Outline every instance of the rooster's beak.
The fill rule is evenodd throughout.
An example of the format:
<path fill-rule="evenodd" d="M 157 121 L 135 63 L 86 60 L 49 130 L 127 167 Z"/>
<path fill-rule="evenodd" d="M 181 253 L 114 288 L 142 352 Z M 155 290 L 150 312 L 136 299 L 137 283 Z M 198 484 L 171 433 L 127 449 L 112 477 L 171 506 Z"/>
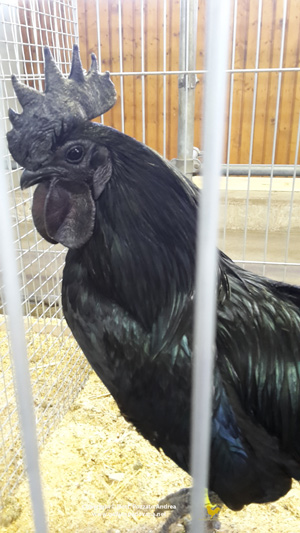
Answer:
<path fill-rule="evenodd" d="M 64 169 L 57 167 L 53 167 L 49 166 L 44 168 L 39 168 L 38 170 L 34 171 L 29 170 L 25 169 L 21 175 L 20 184 L 22 190 L 41 182 L 42 181 L 51 180 L 55 177 L 56 178 L 62 178 L 66 175 Z"/>
<path fill-rule="evenodd" d="M 22 174 L 21 176 L 20 185 L 22 190 L 27 188 L 35 184 L 42 179 L 41 173 L 39 172 L 32 171 L 28 170 L 25 169 Z"/>

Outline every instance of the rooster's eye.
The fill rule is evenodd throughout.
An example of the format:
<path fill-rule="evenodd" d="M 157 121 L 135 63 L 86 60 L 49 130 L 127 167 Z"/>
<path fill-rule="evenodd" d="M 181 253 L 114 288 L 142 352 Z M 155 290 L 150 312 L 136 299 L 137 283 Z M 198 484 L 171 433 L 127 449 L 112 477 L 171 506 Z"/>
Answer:
<path fill-rule="evenodd" d="M 84 150 L 82 146 L 78 145 L 76 146 L 74 146 L 67 151 L 66 154 L 66 158 L 68 162 L 73 163 L 79 163 L 82 159 L 84 154 Z"/>

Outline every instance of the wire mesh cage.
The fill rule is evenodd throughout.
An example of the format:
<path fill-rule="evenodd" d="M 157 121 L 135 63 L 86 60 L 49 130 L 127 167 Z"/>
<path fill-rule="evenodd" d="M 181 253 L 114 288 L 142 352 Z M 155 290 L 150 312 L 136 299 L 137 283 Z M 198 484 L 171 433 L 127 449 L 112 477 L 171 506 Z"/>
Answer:
<path fill-rule="evenodd" d="M 226 121 L 221 187 L 222 195 L 221 203 L 220 246 L 231 258 L 258 273 L 277 279 L 296 283 L 299 275 L 298 233 L 299 151 L 299 88 L 298 3 L 294 0 L 256 0 L 252 2 L 235 0 L 231 2 Z M 105 123 L 141 140 L 170 160 L 183 161 L 183 170 L 196 174 L 201 173 L 203 142 L 203 114 L 202 109 L 205 74 L 205 2 L 115 2 L 85 2 L 79 2 L 79 32 L 82 57 L 87 67 L 89 51 L 97 50 L 103 70 L 107 69 L 111 72 L 119 97 L 117 105 L 104 116 Z"/>
<path fill-rule="evenodd" d="M 11 84 L 11 73 L 32 87 L 43 90 L 43 46 L 47 44 L 64 75 L 69 73 L 73 42 L 79 42 L 84 68 L 89 69 L 91 51 L 97 54 L 101 71 L 109 70 L 118 93 L 118 103 L 99 120 L 147 144 L 189 174 L 201 186 L 203 135 L 202 129 L 205 76 L 205 1 L 184 1 L 66 0 L 0 0 L 0 90 L 2 137 L 9 128 L 8 107 L 19 109 Z M 227 102 L 221 188 L 220 246 L 231 258 L 254 272 L 288 282 L 299 283 L 300 253 L 298 245 L 300 222 L 299 148 L 300 134 L 299 109 L 300 92 L 299 77 L 299 11 L 298 0 L 233 0 L 231 4 Z M 32 191 L 20 191 L 19 184 L 21 172 L 7 151 L 4 156 L 22 297 L 24 319 L 39 441 L 42 445 L 64 415 L 87 380 L 89 368 L 64 321 L 60 298 L 62 273 L 66 252 L 60 245 L 50 245 L 41 238 L 32 224 L 31 213 Z M 0 331 L 0 458 L 1 502 L 3 507 L 22 478 L 24 469 L 10 354 L 10 343 L 3 284 L 0 277 L 1 288 Z"/>
<path fill-rule="evenodd" d="M 10 213 L 14 231 L 18 268 L 21 284 L 22 303 L 38 432 L 39 444 L 43 443 L 69 407 L 87 378 L 88 367 L 69 331 L 63 319 L 60 296 L 62 271 L 65 258 L 65 249 L 49 245 L 37 233 L 31 220 L 31 192 L 22 192 L 19 187 L 20 171 L 6 150 L 4 158 L 10 203 Z M 10 128 L 8 118 L 8 107 L 19 109 L 11 84 L 11 75 L 15 74 L 31 86 L 41 90 L 43 85 L 43 45 L 51 46 L 55 51 L 58 63 L 63 72 L 68 72 L 73 42 L 78 39 L 77 28 L 77 8 L 75 2 L 26 2 L 0 2 L 1 103 L 1 138 Z M 0 343 L 1 350 L 0 365 L 0 403 L 1 451 L 0 456 L 1 504 L 3 507 L 22 477 L 24 468 L 10 354 L 10 342 L 6 316 L 6 304 L 1 280 Z"/>

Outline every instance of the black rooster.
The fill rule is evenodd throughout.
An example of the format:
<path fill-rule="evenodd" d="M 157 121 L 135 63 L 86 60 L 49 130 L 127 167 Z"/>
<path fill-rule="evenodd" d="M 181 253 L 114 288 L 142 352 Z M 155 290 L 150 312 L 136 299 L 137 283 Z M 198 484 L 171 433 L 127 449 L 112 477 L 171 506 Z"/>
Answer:
<path fill-rule="evenodd" d="M 43 237 L 51 242 L 59 242 L 70 248 L 64 269 L 62 294 L 65 317 L 78 343 L 95 371 L 115 398 L 122 413 L 152 445 L 162 449 L 180 467 L 189 472 L 190 404 L 196 226 L 198 193 L 194 185 L 151 149 L 118 131 L 89 121 L 107 110 L 115 101 L 115 92 L 108 75 L 99 75 L 94 55 L 90 72 L 85 76 L 82 70 L 78 48 L 74 46 L 71 74 L 68 80 L 63 78 L 46 48 L 45 53 L 46 90 L 43 94 L 24 86 L 13 77 L 14 88 L 24 111 L 21 115 L 9 110 L 13 129 L 8 135 L 9 148 L 14 159 L 25 168 L 21 180 L 22 188 L 37 184 L 32 209 L 35 225 Z M 274 501 L 290 490 L 291 478 L 300 479 L 300 288 L 264 279 L 240 268 L 220 251 L 216 346 L 209 487 L 232 509 L 238 510 L 247 504 Z"/>

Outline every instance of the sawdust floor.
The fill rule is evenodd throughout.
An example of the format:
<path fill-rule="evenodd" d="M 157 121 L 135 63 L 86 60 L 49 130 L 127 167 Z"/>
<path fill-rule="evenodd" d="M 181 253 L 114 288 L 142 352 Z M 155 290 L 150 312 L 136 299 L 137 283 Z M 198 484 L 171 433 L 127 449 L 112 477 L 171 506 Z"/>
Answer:
<path fill-rule="evenodd" d="M 121 416 L 112 398 L 96 376 L 92 374 L 83 390 L 57 429 L 49 439 L 41 453 L 41 468 L 43 475 L 44 492 L 50 533 L 127 533 L 157 532 L 165 518 L 154 518 L 153 511 L 159 500 L 167 494 L 190 484 L 190 478 L 178 468 L 161 453 L 151 447 Z M 221 531 L 233 533 L 265 532 L 280 533 L 300 533 L 300 488 L 298 483 L 294 483 L 293 488 L 286 497 L 277 502 L 267 505 L 252 505 L 238 513 L 234 513 L 225 508 L 221 510 L 220 518 L 222 526 Z M 10 501 L 1 518 L 0 533 L 28 533 L 33 531 L 27 484 L 23 483 Z M 182 526 L 177 528 L 176 532 L 185 531 Z"/>

